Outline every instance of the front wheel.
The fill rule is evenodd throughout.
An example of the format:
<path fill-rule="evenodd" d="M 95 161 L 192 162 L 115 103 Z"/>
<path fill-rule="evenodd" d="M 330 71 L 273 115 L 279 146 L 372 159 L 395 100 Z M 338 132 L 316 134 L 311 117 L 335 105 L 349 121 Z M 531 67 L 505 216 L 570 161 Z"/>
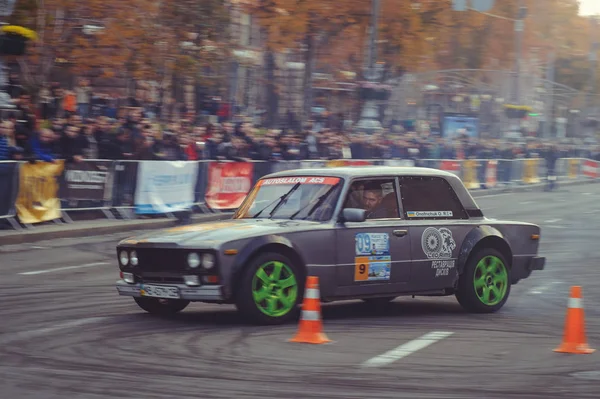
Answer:
<path fill-rule="evenodd" d="M 252 260 L 243 273 L 239 285 L 239 290 L 236 296 L 236 306 L 242 315 L 254 323 L 271 325 L 284 323 L 298 316 L 298 305 L 301 301 L 304 284 L 303 277 L 299 269 L 286 257 L 278 253 L 271 252 L 263 254 Z"/>
<path fill-rule="evenodd" d="M 477 313 L 490 313 L 495 312 L 502 308 L 507 300 L 511 289 L 511 281 L 510 270 L 504 257 L 499 251 L 490 248 L 481 250 L 471 256 L 465 266 L 464 272 L 460 277 L 456 294 L 457 299 L 463 308 L 470 312 Z"/>
<path fill-rule="evenodd" d="M 139 297 L 134 297 L 135 302 L 137 303 L 139 307 L 149 313 L 162 316 L 166 316 L 173 315 L 183 310 L 189 305 L 190 301 L 184 300 L 168 299 L 148 298 L 144 297 L 138 298 Z"/>

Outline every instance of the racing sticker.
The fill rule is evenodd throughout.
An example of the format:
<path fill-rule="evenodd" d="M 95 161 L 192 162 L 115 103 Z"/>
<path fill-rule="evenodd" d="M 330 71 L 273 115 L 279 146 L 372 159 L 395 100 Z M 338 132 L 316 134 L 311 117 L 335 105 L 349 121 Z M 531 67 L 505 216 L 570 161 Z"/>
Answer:
<path fill-rule="evenodd" d="M 407 217 L 411 218 L 412 217 L 422 217 L 426 218 L 445 217 L 452 217 L 453 215 L 452 211 L 407 211 Z"/>
<path fill-rule="evenodd" d="M 292 185 L 297 183 L 306 184 L 314 184 L 333 185 L 339 182 L 340 178 L 330 177 L 307 177 L 302 176 L 298 177 L 289 177 L 275 178 L 260 180 L 258 184 L 259 186 L 278 185 Z"/>
<path fill-rule="evenodd" d="M 354 281 L 374 281 L 389 280 L 391 272 L 391 262 L 389 236 L 387 233 L 358 233 L 355 237 L 355 272 Z"/>
<path fill-rule="evenodd" d="M 450 230 L 446 228 L 439 228 L 429 227 L 424 230 L 421 241 L 423 251 L 428 259 L 433 259 L 431 268 L 435 270 L 435 276 L 437 277 L 449 275 L 449 271 L 455 267 L 455 261 L 452 257 L 453 251 L 456 247 L 456 243 Z"/>

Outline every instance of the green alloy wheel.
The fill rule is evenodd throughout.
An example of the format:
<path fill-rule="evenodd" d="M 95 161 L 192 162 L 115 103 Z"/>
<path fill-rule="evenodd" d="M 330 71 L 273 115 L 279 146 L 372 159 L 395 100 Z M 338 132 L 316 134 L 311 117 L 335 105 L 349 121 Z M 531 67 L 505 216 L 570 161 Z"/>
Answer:
<path fill-rule="evenodd" d="M 236 305 L 242 315 L 259 324 L 279 324 L 289 321 L 298 315 L 298 304 L 300 303 L 304 287 L 304 278 L 298 271 L 297 267 L 286 257 L 278 253 L 265 253 L 252 260 L 247 266 L 241 278 L 236 298 Z"/>
<path fill-rule="evenodd" d="M 500 252 L 494 249 L 483 249 L 470 257 L 460 278 L 456 295 L 459 302 L 467 311 L 478 313 L 487 313 L 494 312 L 503 307 L 508 298 L 510 292 L 511 284 L 510 270 L 504 257 Z"/>
<path fill-rule="evenodd" d="M 477 263 L 474 274 L 474 288 L 477 296 L 484 305 L 493 306 L 499 303 L 505 297 L 508 284 L 508 275 L 506 267 L 502 261 L 497 256 L 486 256 Z"/>
<path fill-rule="evenodd" d="M 279 317 L 288 313 L 295 305 L 298 292 L 298 286 L 295 275 L 291 268 L 282 262 L 276 261 L 270 261 L 260 266 L 255 273 L 252 283 L 252 292 L 254 301 L 259 310 L 270 317 Z"/>

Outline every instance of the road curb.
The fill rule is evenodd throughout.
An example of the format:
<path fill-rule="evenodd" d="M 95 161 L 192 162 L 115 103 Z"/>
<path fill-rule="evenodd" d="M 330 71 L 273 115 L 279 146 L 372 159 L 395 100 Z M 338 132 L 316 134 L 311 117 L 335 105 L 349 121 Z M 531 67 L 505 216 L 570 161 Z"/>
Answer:
<path fill-rule="evenodd" d="M 140 230 L 154 229 L 158 229 L 176 226 L 179 222 L 175 219 L 168 219 L 164 218 L 156 220 L 119 220 L 115 221 L 107 220 L 101 220 L 83 221 L 66 224 L 42 226 L 36 227 L 30 230 L 0 232 L 0 246 L 7 245 L 15 245 L 55 239 L 95 236 Z M 194 215 L 192 222 L 197 223 L 226 219 L 231 217 L 231 213 L 217 213 L 219 214 Z"/>
<path fill-rule="evenodd" d="M 541 191 L 548 185 L 545 183 L 540 183 L 538 184 L 527 185 L 519 186 L 509 186 L 497 188 L 485 189 L 481 189 L 470 191 L 471 194 L 474 198 L 497 194 L 525 192 Z M 596 183 L 599 181 L 590 179 L 590 180 L 562 181 L 557 181 L 557 188 L 568 186 L 575 186 Z"/>

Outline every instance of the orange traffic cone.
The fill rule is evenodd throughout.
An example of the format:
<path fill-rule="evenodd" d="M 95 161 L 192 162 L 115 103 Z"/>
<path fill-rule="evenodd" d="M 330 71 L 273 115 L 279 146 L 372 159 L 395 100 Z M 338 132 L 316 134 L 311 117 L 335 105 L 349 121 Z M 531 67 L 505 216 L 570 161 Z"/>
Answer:
<path fill-rule="evenodd" d="M 307 277 L 305 291 L 300 322 L 298 331 L 295 337 L 289 340 L 289 342 L 320 344 L 331 342 L 328 338 L 322 331 L 320 296 L 318 277 L 312 276 Z"/>
<path fill-rule="evenodd" d="M 584 312 L 583 305 L 582 290 L 580 286 L 572 286 L 570 295 L 565 323 L 564 335 L 562 344 L 553 352 L 579 354 L 589 354 L 595 352 L 595 349 L 591 349 L 586 342 Z"/>

